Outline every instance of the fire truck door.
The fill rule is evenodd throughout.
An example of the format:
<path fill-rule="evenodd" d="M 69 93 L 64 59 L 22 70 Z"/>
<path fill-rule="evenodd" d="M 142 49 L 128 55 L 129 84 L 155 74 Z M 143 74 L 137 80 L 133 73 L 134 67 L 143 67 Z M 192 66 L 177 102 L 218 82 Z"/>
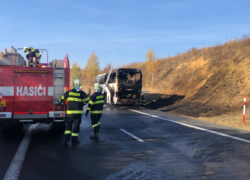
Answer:
<path fill-rule="evenodd" d="M 46 116 L 47 118 L 48 106 L 48 75 L 44 74 L 30 75 L 24 75 L 20 74 L 15 76 L 14 95 L 14 114 L 37 114 L 35 117 L 39 118 L 39 116 L 44 118 Z"/>

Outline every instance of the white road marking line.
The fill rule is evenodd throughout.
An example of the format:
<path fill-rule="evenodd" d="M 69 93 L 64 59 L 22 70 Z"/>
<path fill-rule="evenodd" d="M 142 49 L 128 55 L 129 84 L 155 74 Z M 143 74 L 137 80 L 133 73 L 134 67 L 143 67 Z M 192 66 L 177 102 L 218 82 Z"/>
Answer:
<path fill-rule="evenodd" d="M 31 138 L 30 132 L 28 129 L 23 139 L 20 144 L 16 153 L 12 161 L 10 166 L 7 171 L 3 180 L 17 180 L 19 176 L 22 165 L 28 148 Z"/>
<path fill-rule="evenodd" d="M 120 129 L 120 130 L 134 138 L 141 142 L 145 142 L 143 140 L 137 137 L 123 129 Z"/>
<path fill-rule="evenodd" d="M 146 115 L 160 119 L 171 122 L 185 126 L 196 129 L 207 132 L 219 135 L 225 137 L 226 137 L 240 141 L 245 142 L 250 144 L 250 140 L 248 140 L 240 138 L 233 136 L 227 134 L 221 133 L 214 131 L 202 128 L 195 126 L 180 122 L 176 121 L 161 117 L 149 114 L 134 110 L 130 109 L 128 110 L 132 111 L 142 114 Z"/>

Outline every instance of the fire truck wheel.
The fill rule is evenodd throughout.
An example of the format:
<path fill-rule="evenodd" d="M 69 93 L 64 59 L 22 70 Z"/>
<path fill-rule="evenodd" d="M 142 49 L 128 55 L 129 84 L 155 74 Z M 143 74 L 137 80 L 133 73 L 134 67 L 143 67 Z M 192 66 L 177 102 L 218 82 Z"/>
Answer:
<path fill-rule="evenodd" d="M 8 133 L 8 129 L 1 129 L 0 132 L 2 134 Z"/>
<path fill-rule="evenodd" d="M 1 124 L 0 127 L 1 134 L 10 133 L 13 131 L 13 125 L 7 125 Z"/>
<path fill-rule="evenodd" d="M 16 124 L 14 125 L 9 125 L 6 127 L 7 126 L 4 127 L 0 126 L 0 130 L 2 134 L 9 133 L 21 133 L 23 130 L 23 125 L 21 124 Z"/>
<path fill-rule="evenodd" d="M 16 124 L 14 125 L 13 126 L 13 131 L 16 132 L 22 132 L 23 130 L 23 124 Z"/>

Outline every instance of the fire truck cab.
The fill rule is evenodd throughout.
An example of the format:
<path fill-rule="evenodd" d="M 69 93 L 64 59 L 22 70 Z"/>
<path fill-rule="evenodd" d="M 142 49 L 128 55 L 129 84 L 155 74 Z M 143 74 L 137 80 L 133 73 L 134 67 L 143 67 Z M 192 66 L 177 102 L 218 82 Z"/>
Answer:
<path fill-rule="evenodd" d="M 69 85 L 70 74 L 68 53 L 63 60 L 55 60 L 49 63 L 47 57 L 47 63 L 40 62 L 40 67 L 28 67 L 29 65 L 17 51 L 15 48 L 11 47 L 10 51 L 4 51 L 4 53 L 0 53 L 0 130 L 9 129 L 24 123 L 54 123 L 61 127 L 65 127 L 66 104 L 59 104 L 58 101 L 61 96 L 69 89 L 70 83 Z"/>

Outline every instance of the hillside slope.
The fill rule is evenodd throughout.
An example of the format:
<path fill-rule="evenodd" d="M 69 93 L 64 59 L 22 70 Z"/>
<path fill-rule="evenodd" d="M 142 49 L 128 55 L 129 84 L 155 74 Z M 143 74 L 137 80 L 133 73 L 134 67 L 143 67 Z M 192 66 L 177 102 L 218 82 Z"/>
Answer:
<path fill-rule="evenodd" d="M 159 60 L 160 68 L 156 76 L 156 80 L 153 87 L 144 87 L 144 89 L 150 89 L 150 94 L 155 93 L 164 94 L 161 99 L 154 102 L 149 102 L 147 106 L 149 108 L 157 109 L 183 115 L 196 117 L 207 116 L 216 116 L 237 111 L 242 110 L 243 98 L 245 96 L 249 97 L 250 93 L 250 38 L 246 38 L 238 41 L 236 40 L 228 42 L 223 45 L 218 45 L 214 47 L 204 48 L 198 50 L 194 48 L 186 53 L 172 57 Z M 144 64 L 137 64 L 132 65 L 143 69 Z M 144 75 L 147 74 L 144 66 Z M 174 96 L 176 100 L 172 100 Z"/>

